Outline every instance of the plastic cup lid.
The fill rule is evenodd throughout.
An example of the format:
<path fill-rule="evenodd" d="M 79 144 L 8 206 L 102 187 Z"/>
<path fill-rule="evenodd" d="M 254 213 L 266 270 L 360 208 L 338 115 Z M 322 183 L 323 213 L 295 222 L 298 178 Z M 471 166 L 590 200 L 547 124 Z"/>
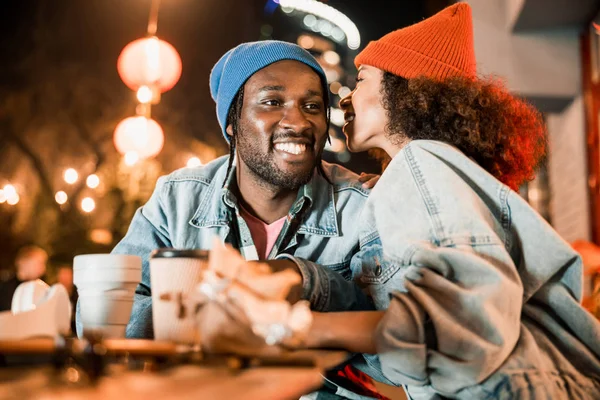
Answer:
<path fill-rule="evenodd" d="M 199 259 L 208 260 L 209 255 L 209 251 L 205 250 L 187 249 L 162 248 L 153 251 L 150 258 L 194 258 Z"/>

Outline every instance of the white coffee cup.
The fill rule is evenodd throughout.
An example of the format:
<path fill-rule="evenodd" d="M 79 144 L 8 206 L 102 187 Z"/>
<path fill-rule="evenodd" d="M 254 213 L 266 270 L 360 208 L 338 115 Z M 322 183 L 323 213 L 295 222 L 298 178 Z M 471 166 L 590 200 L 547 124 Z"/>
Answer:
<path fill-rule="evenodd" d="M 155 340 L 162 340 L 185 344 L 194 344 L 199 343 L 199 334 L 195 318 L 192 312 L 187 312 L 182 318 L 179 314 L 179 305 L 176 299 L 179 294 L 185 297 L 191 293 L 202 279 L 202 271 L 208 267 L 208 251 L 195 250 L 158 249 L 150 257 L 150 267 L 152 298 L 152 309 L 154 336 Z"/>
<path fill-rule="evenodd" d="M 100 333 L 106 338 L 125 338 L 125 330 L 130 318 L 136 288 L 141 280 L 141 273 L 142 263 L 140 257 L 132 255 L 106 254 L 88 254 L 76 256 L 74 260 L 74 283 L 77 288 L 79 297 L 80 318 L 84 332 L 89 331 Z"/>

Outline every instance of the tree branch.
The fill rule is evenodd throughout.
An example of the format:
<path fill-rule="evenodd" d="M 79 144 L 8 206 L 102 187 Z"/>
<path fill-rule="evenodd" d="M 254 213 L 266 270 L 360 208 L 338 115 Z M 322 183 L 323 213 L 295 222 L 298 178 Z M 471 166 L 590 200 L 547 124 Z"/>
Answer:
<path fill-rule="evenodd" d="M 12 141 L 19 149 L 24 154 L 28 157 L 34 169 L 38 176 L 43 194 L 44 194 L 50 198 L 54 198 L 54 192 L 48 176 L 41 160 L 38 156 L 27 144 L 24 140 L 5 127 L 3 129 L 6 137 Z M 50 202 L 56 209 L 60 211 L 60 208 L 58 204 L 54 202 Z"/>
<path fill-rule="evenodd" d="M 104 162 L 106 157 L 100 146 L 100 144 L 91 139 L 91 135 L 89 134 L 89 130 L 85 127 L 85 123 L 79 118 L 75 117 L 72 120 L 75 126 L 75 130 L 79 138 L 90 147 L 93 151 L 95 155 L 96 160 L 95 165 L 93 172 L 95 173 Z M 80 184 L 77 186 L 72 195 L 73 198 L 76 199 L 85 187 L 83 179 Z"/>

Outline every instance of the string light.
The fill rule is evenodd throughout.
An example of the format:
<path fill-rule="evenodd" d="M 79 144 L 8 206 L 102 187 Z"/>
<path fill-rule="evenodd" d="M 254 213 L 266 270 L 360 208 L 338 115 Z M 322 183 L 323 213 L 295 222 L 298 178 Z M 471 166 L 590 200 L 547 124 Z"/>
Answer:
<path fill-rule="evenodd" d="M 66 203 L 68 199 L 68 195 L 63 191 L 58 191 L 55 195 L 55 200 L 58 204 L 62 205 Z"/>
<path fill-rule="evenodd" d="M 96 207 L 95 202 L 92 198 L 88 197 L 87 197 L 83 199 L 82 198 L 81 206 L 82 210 L 87 213 L 91 213 L 95 208 Z"/>
<path fill-rule="evenodd" d="M 337 81 L 340 77 L 340 76 L 339 72 L 334 69 L 330 68 L 324 68 L 324 71 L 326 75 L 326 78 L 328 82 L 332 82 Z"/>
<path fill-rule="evenodd" d="M 86 183 L 89 188 L 94 189 L 98 187 L 100 183 L 100 181 L 99 177 L 95 174 L 92 174 L 88 176 L 86 180 Z"/>
<path fill-rule="evenodd" d="M 78 179 L 78 174 L 76 170 L 72 168 L 68 168 L 64 173 L 64 179 L 66 183 L 70 184 L 74 184 Z"/>
<path fill-rule="evenodd" d="M 331 109 L 330 107 L 330 117 L 331 123 L 335 125 L 340 127 L 344 125 L 345 121 L 344 117 L 344 113 L 341 109 L 332 107 Z"/>
<path fill-rule="evenodd" d="M 340 98 L 344 98 L 345 97 L 349 94 L 351 93 L 351 89 L 345 86 L 342 86 L 338 91 L 338 95 Z"/>
<path fill-rule="evenodd" d="M 20 198 L 18 194 L 14 194 L 14 195 L 7 198 L 7 204 L 11 205 L 15 205 L 19 202 Z"/>
<path fill-rule="evenodd" d="M 328 64 L 332 65 L 336 65 L 340 63 L 340 58 L 339 54 L 334 51 L 329 50 L 323 53 L 323 58 Z"/>
<path fill-rule="evenodd" d="M 17 194 L 16 189 L 13 185 L 9 184 L 8 184 L 4 186 L 3 191 L 7 199 Z"/>
<path fill-rule="evenodd" d="M 187 162 L 187 167 L 190 168 L 198 167 L 203 165 L 201 161 L 198 157 L 191 157 Z"/>
<path fill-rule="evenodd" d="M 315 43 L 313 38 L 307 35 L 301 35 L 298 39 L 298 45 L 306 49 L 310 49 L 314 47 Z"/>
<path fill-rule="evenodd" d="M 10 205 L 15 205 L 19 202 L 20 198 L 14 186 L 10 184 L 6 184 L 8 185 L 5 185 L 2 191 L 6 203 Z"/>
<path fill-rule="evenodd" d="M 285 13 L 293 10 L 297 10 L 315 15 L 315 16 L 329 21 L 341 29 L 347 39 L 347 46 L 354 50 L 359 48 L 361 43 L 359 31 L 355 24 L 344 14 L 332 7 L 315 0 L 280 0 L 280 5 Z M 328 26 L 324 26 L 323 29 L 329 35 L 335 35 L 334 39 L 339 38 L 339 33 L 335 32 L 335 27 L 332 29 L 324 29 Z M 315 26 L 309 27 L 314 30 Z"/>
<path fill-rule="evenodd" d="M 308 14 L 304 17 L 303 21 L 306 27 L 313 27 L 317 23 L 317 19 L 314 15 L 310 14 Z"/>
<path fill-rule="evenodd" d="M 342 86 L 339 82 L 335 81 L 337 82 L 332 82 L 330 85 L 330 91 L 334 94 L 338 94 L 339 91 Z"/>

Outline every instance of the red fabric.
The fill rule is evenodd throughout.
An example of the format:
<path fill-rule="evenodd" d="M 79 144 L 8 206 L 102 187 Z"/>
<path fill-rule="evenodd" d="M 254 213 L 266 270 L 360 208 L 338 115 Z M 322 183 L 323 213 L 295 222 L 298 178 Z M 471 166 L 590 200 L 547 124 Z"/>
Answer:
<path fill-rule="evenodd" d="M 391 400 L 379 393 L 372 378 L 366 374 L 350 365 L 346 365 L 343 369 L 336 371 L 336 382 L 342 380 L 343 387 L 352 391 L 357 394 L 383 400 Z"/>

